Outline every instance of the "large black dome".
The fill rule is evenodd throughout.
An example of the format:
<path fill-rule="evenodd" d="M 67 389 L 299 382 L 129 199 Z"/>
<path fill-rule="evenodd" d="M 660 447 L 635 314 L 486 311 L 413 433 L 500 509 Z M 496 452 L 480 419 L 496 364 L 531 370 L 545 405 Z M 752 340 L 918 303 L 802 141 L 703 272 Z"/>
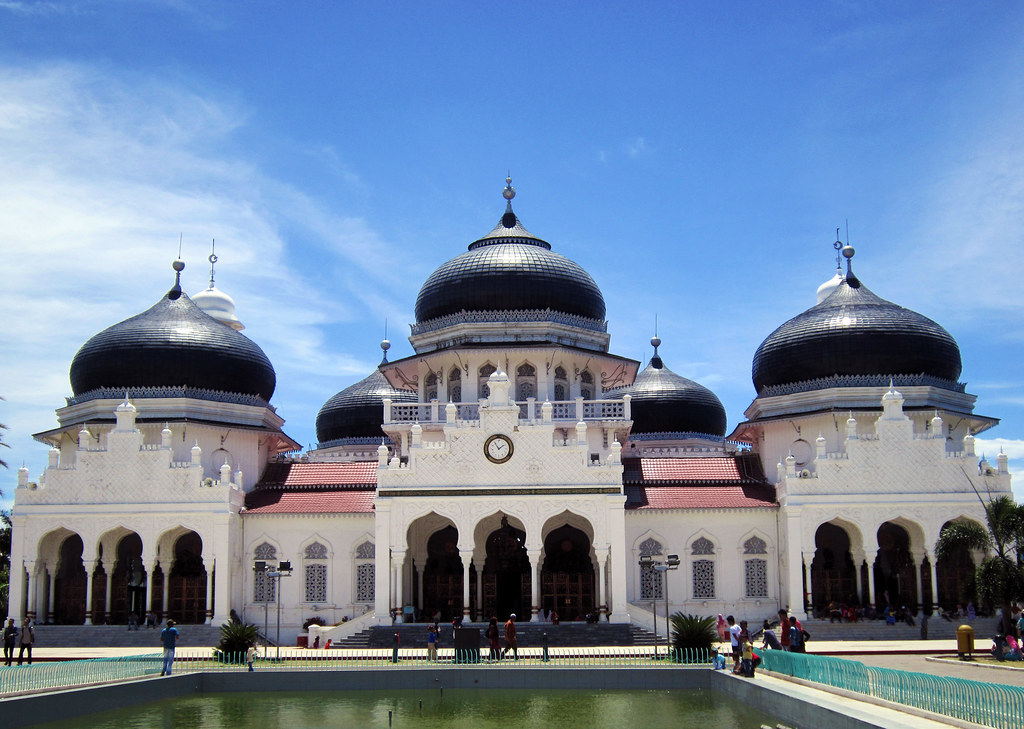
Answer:
<path fill-rule="evenodd" d="M 865 287 L 851 272 L 825 300 L 783 324 L 764 340 L 755 353 L 752 370 L 753 383 L 759 393 L 767 387 L 849 375 L 872 376 L 925 375 L 955 383 L 961 374 L 961 358 L 957 343 L 945 329 L 931 319 L 881 298 Z"/>
<path fill-rule="evenodd" d="M 77 396 L 99 388 L 184 387 L 257 396 L 269 401 L 276 387 L 276 376 L 272 365 L 260 347 L 242 334 L 210 317 L 189 299 L 177 285 L 147 311 L 116 324 L 94 336 L 83 345 L 72 361 L 70 375 L 72 390 Z"/>
<path fill-rule="evenodd" d="M 415 308 L 416 321 L 420 323 L 466 311 L 549 310 L 603 322 L 606 311 L 603 297 L 596 283 L 584 269 L 574 262 L 550 250 L 550 244 L 534 236 L 522 226 L 509 203 L 506 212 L 496 227 L 487 235 L 471 244 L 467 252 L 443 264 L 426 280 L 419 293 Z M 505 195 L 510 201 L 515 192 L 508 185 Z"/>
<path fill-rule="evenodd" d="M 337 393 L 324 404 L 317 415 L 315 426 L 319 443 L 324 444 L 343 438 L 382 437 L 383 399 L 388 398 L 395 402 L 414 402 L 418 400 L 416 393 L 394 389 L 380 371 L 376 370 L 368 377 Z"/>
<path fill-rule="evenodd" d="M 727 424 L 726 414 L 722 403 L 711 390 L 666 368 L 656 350 L 647 368 L 637 375 L 632 385 L 616 391 L 616 397 L 630 393 L 633 424 L 631 432 L 635 434 L 658 433 L 691 433 L 724 436 Z"/>

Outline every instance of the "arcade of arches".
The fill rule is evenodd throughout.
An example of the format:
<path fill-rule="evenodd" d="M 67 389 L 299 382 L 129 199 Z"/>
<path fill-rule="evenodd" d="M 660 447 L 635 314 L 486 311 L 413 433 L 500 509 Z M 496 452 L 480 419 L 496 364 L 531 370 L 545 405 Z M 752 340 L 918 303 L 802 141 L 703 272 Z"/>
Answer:
<path fill-rule="evenodd" d="M 864 545 L 857 527 L 837 521 L 820 524 L 815 533 L 815 550 L 810 561 L 805 554 L 805 593 L 809 598 L 808 610 L 824 615 L 830 603 L 871 606 L 880 612 L 890 606 L 896 609 L 905 608 L 930 614 L 938 608 L 947 610 L 977 600 L 974 575 L 977 556 L 964 549 L 943 560 L 935 560 L 932 545 L 922 545 L 923 534 L 912 534 L 914 525 L 888 521 L 877 528 L 874 550 Z"/>
<path fill-rule="evenodd" d="M 142 537 L 135 532 L 123 529 L 102 535 L 92 555 L 87 554 L 82 536 L 69 530 L 61 529 L 46 535 L 40 544 L 39 557 L 31 574 L 28 595 L 28 616 L 34 620 L 54 624 L 127 624 L 132 613 L 140 624 L 151 610 L 158 622 L 169 617 L 182 624 L 210 623 L 213 613 L 213 570 L 207 570 L 203 556 L 203 542 L 198 532 L 180 529 L 158 539 L 157 557 L 147 565 Z M 170 555 L 169 559 L 160 559 L 161 553 Z"/>
<path fill-rule="evenodd" d="M 555 612 L 564 620 L 607 617 L 607 599 L 600 599 L 602 555 L 593 548 L 592 539 L 583 525 L 562 521 L 548 525 L 541 550 L 528 550 L 526 533 L 520 524 L 512 523 L 508 516 L 500 515 L 494 524 L 481 523 L 477 530 L 477 550 L 460 550 L 460 535 L 456 526 L 450 523 L 431 530 L 422 546 L 411 540 L 410 556 L 395 567 L 392 584 L 396 612 L 400 611 L 404 620 L 451 620 L 459 616 L 485 621 L 491 617 L 506 618 L 514 612 L 521 621 L 542 610 L 546 615 Z M 417 530 L 410 528 L 410 537 Z"/>

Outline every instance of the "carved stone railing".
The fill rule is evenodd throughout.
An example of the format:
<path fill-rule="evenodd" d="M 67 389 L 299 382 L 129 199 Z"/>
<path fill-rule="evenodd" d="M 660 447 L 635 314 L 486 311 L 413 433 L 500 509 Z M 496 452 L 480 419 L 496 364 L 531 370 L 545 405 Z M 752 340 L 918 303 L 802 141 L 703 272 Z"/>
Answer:
<path fill-rule="evenodd" d="M 513 403 L 520 409 L 520 419 L 526 422 L 542 422 L 544 405 L 550 404 L 552 422 L 605 421 L 622 421 L 631 419 L 629 399 L 589 400 L 558 401 L 546 403 L 532 399 Z M 394 403 L 384 400 L 383 424 L 440 423 L 447 423 L 447 406 L 435 401 L 428 403 Z M 457 421 L 475 421 L 479 419 L 480 403 L 459 403 L 455 405 Z"/>

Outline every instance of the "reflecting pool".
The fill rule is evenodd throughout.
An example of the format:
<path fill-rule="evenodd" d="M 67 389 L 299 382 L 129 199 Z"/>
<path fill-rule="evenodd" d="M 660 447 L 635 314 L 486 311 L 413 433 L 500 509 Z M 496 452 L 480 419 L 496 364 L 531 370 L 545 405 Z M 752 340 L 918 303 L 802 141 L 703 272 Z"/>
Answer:
<path fill-rule="evenodd" d="M 563 729 L 678 729 L 682 727 L 728 727 L 732 729 L 757 729 L 763 724 L 775 726 L 779 720 L 710 690 L 682 691 L 561 690 L 557 691 L 447 689 L 440 691 L 289 692 L 214 694 L 172 699 L 124 709 L 113 710 L 76 719 L 38 725 L 38 729 L 247 729 L 363 729 L 534 729 L 540 727 Z"/>

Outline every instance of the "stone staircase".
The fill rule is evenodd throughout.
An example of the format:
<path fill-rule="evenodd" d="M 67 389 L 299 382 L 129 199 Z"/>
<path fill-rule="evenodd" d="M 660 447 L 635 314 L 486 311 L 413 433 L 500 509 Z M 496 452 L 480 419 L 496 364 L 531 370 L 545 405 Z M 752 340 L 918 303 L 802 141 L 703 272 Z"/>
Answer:
<path fill-rule="evenodd" d="M 155 629 L 142 627 L 130 631 L 124 626 L 98 626 L 46 625 L 35 625 L 36 646 L 47 648 L 86 647 L 127 647 L 138 648 L 142 651 L 160 652 L 160 628 Z M 178 624 L 179 638 L 176 645 L 184 647 L 216 646 L 220 638 L 220 626 L 194 625 L 186 625 Z"/>
<path fill-rule="evenodd" d="M 654 634 L 633 624 L 593 624 L 565 622 L 558 625 L 538 623 L 517 623 L 518 644 L 523 647 L 535 647 L 544 645 L 544 634 L 547 633 L 547 644 L 551 647 L 648 646 L 655 643 Z M 403 648 L 426 647 L 427 623 L 413 623 L 390 626 L 374 626 L 337 643 L 333 647 L 354 648 L 389 648 L 393 646 L 393 637 L 396 632 L 400 634 L 400 644 Z M 451 624 L 442 624 L 440 628 L 439 647 L 450 647 L 454 644 Z M 484 636 L 487 627 L 487 623 L 467 623 L 464 627 L 479 629 L 482 646 L 487 642 Z M 499 630 L 503 631 L 503 626 L 499 623 Z"/>
<path fill-rule="evenodd" d="M 811 640 L 808 645 L 809 650 L 813 651 L 812 643 L 818 641 L 881 641 L 888 640 L 911 641 L 921 639 L 921 624 L 919 619 L 913 627 L 903 622 L 888 626 L 884 620 L 868 620 L 855 623 L 831 623 L 826 619 L 801 620 L 802 627 L 811 634 Z M 975 630 L 976 639 L 987 638 L 994 628 L 995 619 L 985 618 L 977 618 L 971 623 L 965 620 L 951 622 L 938 617 L 930 617 L 928 621 L 928 639 L 955 639 L 957 629 L 961 624 L 971 624 Z"/>

